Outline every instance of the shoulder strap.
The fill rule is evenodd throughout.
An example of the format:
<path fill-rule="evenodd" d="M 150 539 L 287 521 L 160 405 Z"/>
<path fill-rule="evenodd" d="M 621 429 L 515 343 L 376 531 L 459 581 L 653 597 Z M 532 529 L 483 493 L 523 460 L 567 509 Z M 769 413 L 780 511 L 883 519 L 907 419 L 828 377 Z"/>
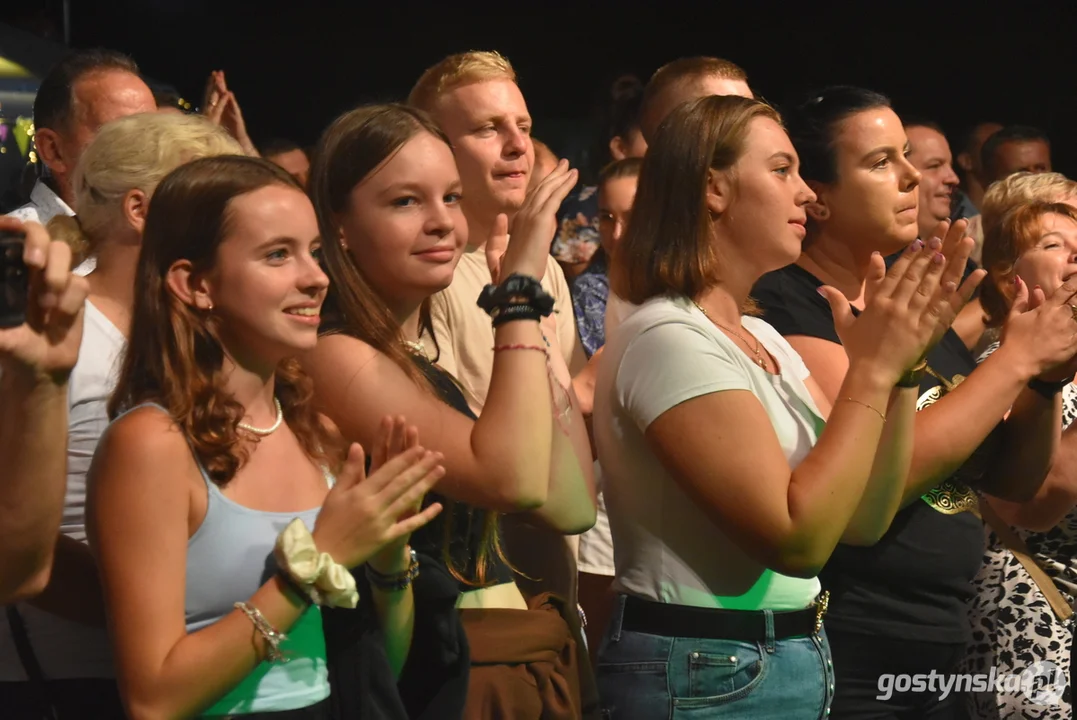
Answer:
<path fill-rule="evenodd" d="M 1065 599 L 1052 580 L 1031 555 L 1027 546 L 1017 533 L 1000 517 L 988 499 L 978 504 L 983 518 L 995 533 L 1004 546 L 1008 548 L 1019 561 L 1043 594 L 1059 620 L 1066 622 L 1074 613 L 1073 607 Z"/>

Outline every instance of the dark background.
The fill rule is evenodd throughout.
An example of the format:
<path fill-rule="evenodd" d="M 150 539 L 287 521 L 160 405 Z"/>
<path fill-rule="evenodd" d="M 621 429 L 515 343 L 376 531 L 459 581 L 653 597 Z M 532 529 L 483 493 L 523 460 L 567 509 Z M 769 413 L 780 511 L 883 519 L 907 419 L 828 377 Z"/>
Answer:
<path fill-rule="evenodd" d="M 69 1 L 72 46 L 102 45 L 130 53 L 148 75 L 176 86 L 191 103 L 198 103 L 209 70 L 224 69 L 255 141 L 281 135 L 309 145 L 334 115 L 361 101 L 402 99 L 421 71 L 448 53 L 472 49 L 497 49 L 512 60 L 535 121 L 535 135 L 579 161 L 587 142 L 602 131 L 595 119 L 613 77 L 631 71 L 645 80 L 658 65 L 677 57 L 704 53 L 729 59 L 744 67 L 756 92 L 774 102 L 825 83 L 855 83 L 890 94 L 898 111 L 936 119 L 956 142 L 968 124 L 987 119 L 1039 125 L 1053 137 L 1056 170 L 1077 172 L 1077 140 L 1071 131 L 1077 108 L 1074 80 L 1077 75 L 1077 2 L 950 3 L 896 2 L 794 3 L 763 2 L 682 4 L 677 2 L 558 4 L 511 2 L 381 2 L 153 0 Z M 62 36 L 63 2 L 47 0 L 4 10 L 15 24 Z"/>

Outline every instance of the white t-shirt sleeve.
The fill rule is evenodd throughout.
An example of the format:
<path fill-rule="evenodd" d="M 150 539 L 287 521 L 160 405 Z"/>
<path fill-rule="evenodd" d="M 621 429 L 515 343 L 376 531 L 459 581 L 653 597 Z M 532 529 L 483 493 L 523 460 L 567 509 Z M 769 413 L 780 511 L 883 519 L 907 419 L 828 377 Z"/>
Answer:
<path fill-rule="evenodd" d="M 670 321 L 648 328 L 630 342 L 623 355 L 616 379 L 616 393 L 620 403 L 643 433 L 655 419 L 673 407 L 698 396 L 728 390 L 752 390 L 744 367 L 732 359 L 729 353 L 701 328 L 685 321 Z"/>

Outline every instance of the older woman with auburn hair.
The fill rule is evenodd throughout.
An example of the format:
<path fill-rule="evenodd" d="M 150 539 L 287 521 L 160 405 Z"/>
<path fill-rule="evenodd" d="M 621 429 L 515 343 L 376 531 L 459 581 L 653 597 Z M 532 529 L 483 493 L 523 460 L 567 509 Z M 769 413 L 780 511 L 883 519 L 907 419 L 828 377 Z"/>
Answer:
<path fill-rule="evenodd" d="M 845 339 L 851 369 L 834 404 L 826 400 L 795 351 L 768 324 L 750 315 L 749 290 L 760 276 L 796 260 L 805 234 L 805 205 L 816 198 L 798 174 L 798 158 L 775 110 L 761 101 L 715 95 L 682 105 L 661 124 L 644 162 L 632 219 L 612 271 L 617 294 L 640 307 L 606 344 L 596 389 L 595 434 L 608 489 L 609 514 L 615 545 L 617 605 L 598 654 L 598 678 L 605 708 L 613 718 L 669 718 L 674 708 L 737 718 L 820 718 L 833 697 L 833 672 L 822 622 L 827 606 L 816 575 L 840 539 L 879 537 L 890 525 L 908 466 L 915 393 L 901 381 L 952 318 L 959 301 L 938 249 L 921 244 L 911 247 L 887 274 L 881 256 L 872 259 L 871 301 L 858 321 L 839 292 L 825 289 Z"/>
<path fill-rule="evenodd" d="M 968 609 L 972 636 L 962 672 L 1018 675 L 1037 662 L 1049 661 L 1059 669 L 1055 676 L 1047 677 L 1048 687 L 1064 688 L 1065 678 L 1074 672 L 1071 656 L 1073 633 L 1069 617 L 1077 590 L 1077 473 L 1077 432 L 1072 423 L 1077 414 L 1077 385 L 1062 382 L 1062 437 L 1048 476 L 1032 500 L 1020 504 L 985 495 L 982 511 L 988 523 L 988 545 L 982 566 L 973 583 L 977 593 Z M 982 259 L 989 274 L 980 294 L 990 327 L 997 327 L 1009 313 L 1014 300 L 1017 277 L 1027 286 L 1049 293 L 1077 273 L 1077 211 L 1070 205 L 1045 200 L 1067 194 L 1068 185 L 1037 182 L 1043 175 L 1012 176 L 992 186 L 985 198 L 986 233 Z M 994 688 L 969 694 L 966 706 L 971 718 L 1024 717 L 1061 717 L 1043 714 L 1045 701 L 1029 693 L 997 693 Z M 1001 344 L 995 340 L 979 359 L 990 356 Z M 1016 202 L 1001 218 L 993 214 L 1005 207 L 1005 201 Z M 1042 197 L 1044 201 L 1028 200 L 1028 195 Z"/>

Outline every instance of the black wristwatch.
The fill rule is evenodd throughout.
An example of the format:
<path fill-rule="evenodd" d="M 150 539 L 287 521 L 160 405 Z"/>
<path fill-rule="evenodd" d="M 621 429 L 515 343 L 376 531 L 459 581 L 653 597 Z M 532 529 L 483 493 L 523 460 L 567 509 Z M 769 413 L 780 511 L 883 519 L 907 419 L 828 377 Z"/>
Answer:
<path fill-rule="evenodd" d="M 549 316 L 554 310 L 554 298 L 546 292 L 536 278 L 519 274 L 512 274 L 498 285 L 485 285 L 477 301 L 478 306 L 492 316 L 496 316 L 499 309 L 515 306 L 527 306 L 541 317 Z"/>
<path fill-rule="evenodd" d="M 1028 383 L 1028 388 L 1039 394 L 1047 400 L 1053 400 L 1057 394 L 1074 381 L 1074 375 L 1063 380 L 1055 382 L 1044 381 L 1034 377 Z"/>

